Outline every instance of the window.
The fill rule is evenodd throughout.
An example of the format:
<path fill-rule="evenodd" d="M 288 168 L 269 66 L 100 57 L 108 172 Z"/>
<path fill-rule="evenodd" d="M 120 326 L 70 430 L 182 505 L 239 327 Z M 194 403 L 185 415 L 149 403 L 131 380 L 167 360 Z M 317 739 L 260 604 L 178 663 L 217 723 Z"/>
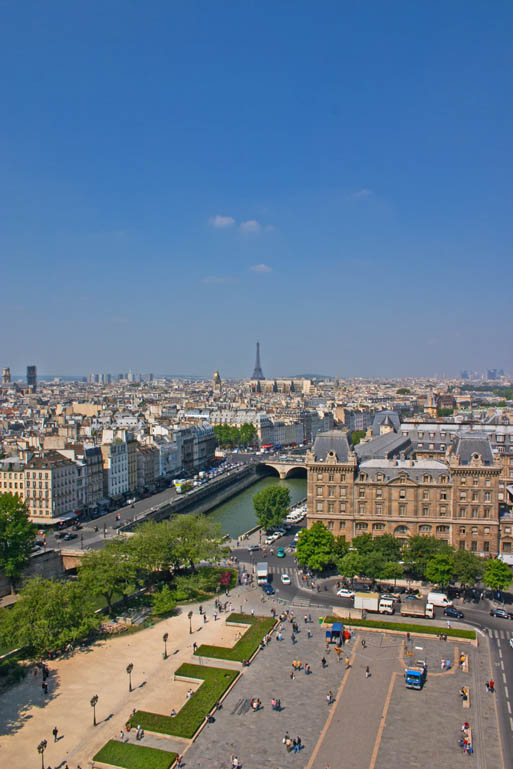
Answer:
<path fill-rule="evenodd" d="M 425 483 L 429 483 L 431 480 L 431 476 L 429 475 L 424 475 L 423 478 L 423 482 Z"/>
<path fill-rule="evenodd" d="M 474 487 L 479 485 L 479 479 L 477 477 L 473 477 L 472 482 Z"/>
<path fill-rule="evenodd" d="M 357 522 L 356 525 L 356 529 L 363 530 L 361 529 L 366 529 L 368 528 L 368 524 L 363 522 Z"/>
<path fill-rule="evenodd" d="M 421 525 L 419 528 L 419 532 L 426 534 L 431 532 L 432 531 L 432 527 L 429 525 Z"/>
<path fill-rule="evenodd" d="M 472 495 L 472 501 L 477 501 L 479 500 L 479 496 L 478 492 L 473 492 Z"/>
<path fill-rule="evenodd" d="M 460 551 L 461 550 L 465 550 L 465 540 L 460 540 L 458 546 Z"/>
<path fill-rule="evenodd" d="M 329 530 L 333 530 L 334 526 L 334 522 L 332 521 L 328 521 L 328 526 L 327 526 Z"/>
<path fill-rule="evenodd" d="M 461 519 L 462 518 L 466 517 L 467 513 L 467 509 L 466 506 L 460 506 L 458 513 L 458 515 Z"/>
<path fill-rule="evenodd" d="M 365 498 L 365 489 L 359 488 L 359 498 Z"/>
<path fill-rule="evenodd" d="M 319 502 L 319 500 L 316 504 L 316 511 L 318 512 L 322 512 L 323 510 L 323 502 Z"/>
<path fill-rule="evenodd" d="M 490 528 L 489 527 L 485 527 L 484 529 L 484 533 L 487 534 L 491 533 L 490 532 Z"/>
<path fill-rule="evenodd" d="M 328 513 L 334 513 L 334 502 L 328 502 Z"/>
<path fill-rule="evenodd" d="M 361 515 L 365 515 L 366 513 L 366 507 L 365 503 L 360 503 L 359 506 L 359 514 Z"/>
<path fill-rule="evenodd" d="M 428 490 L 423 490 L 423 495 L 422 495 L 424 500 L 430 499 L 429 498 L 429 494 Z"/>
<path fill-rule="evenodd" d="M 440 478 L 440 482 L 443 483 L 447 483 L 448 479 L 448 477 L 444 475 L 443 474 Z"/>
<path fill-rule="evenodd" d="M 450 529 L 450 527 L 446 525 L 440 525 L 438 526 L 437 527 L 437 533 L 448 533 Z"/>
<path fill-rule="evenodd" d="M 440 499 L 443 500 L 447 500 L 447 492 L 443 491 L 441 491 L 440 494 Z"/>
<path fill-rule="evenodd" d="M 427 516 L 429 516 L 429 508 L 428 506 L 424 506 L 422 509 L 422 515 L 426 517 Z"/>
<path fill-rule="evenodd" d="M 379 481 L 383 481 L 384 479 L 384 477 L 382 473 L 377 473 L 376 480 Z"/>
<path fill-rule="evenodd" d="M 400 499 L 405 499 L 406 497 L 406 490 L 404 489 L 400 489 L 399 495 Z"/>
<path fill-rule="evenodd" d="M 406 506 L 404 505 L 400 505 L 399 508 L 399 515 L 401 516 L 405 516 L 406 514 Z"/>
<path fill-rule="evenodd" d="M 445 506 L 441 506 L 440 509 L 439 513 L 440 517 L 447 517 L 447 509 Z"/>
<path fill-rule="evenodd" d="M 489 492 L 485 492 L 484 496 L 485 502 L 490 502 L 491 500 L 491 493 Z"/>
<path fill-rule="evenodd" d="M 376 498 L 382 499 L 381 498 L 383 497 L 383 493 L 382 489 L 378 488 L 377 490 L 376 488 Z"/>
<path fill-rule="evenodd" d="M 322 481 L 323 479 L 323 474 L 322 472 L 318 472 L 317 475 L 317 479 L 318 481 Z"/>
<path fill-rule="evenodd" d="M 317 496 L 321 496 L 323 495 L 323 491 L 324 487 L 322 486 L 317 486 L 316 491 Z"/>
<path fill-rule="evenodd" d="M 459 533 L 461 534 L 465 534 L 466 532 L 466 528 L 460 526 L 459 529 Z"/>
<path fill-rule="evenodd" d="M 331 487 L 328 487 L 328 496 L 330 497 L 334 497 L 335 495 L 335 489 L 333 486 L 329 486 Z"/>
<path fill-rule="evenodd" d="M 380 531 L 384 529 L 385 529 L 385 524 L 381 523 L 374 523 L 372 527 L 374 531 Z"/>
<path fill-rule="evenodd" d="M 377 504 L 376 503 L 375 510 L 376 515 L 381 515 L 382 513 L 382 506 L 381 504 Z"/>
<path fill-rule="evenodd" d="M 347 481 L 346 480 L 346 475 L 345 473 L 341 473 L 340 477 L 340 481 L 343 482 Z"/>
<path fill-rule="evenodd" d="M 485 485 L 486 487 L 490 487 L 491 486 L 491 482 L 489 478 L 485 479 Z"/>
<path fill-rule="evenodd" d="M 341 513 L 345 513 L 346 509 L 346 504 L 345 502 L 341 502 L 340 505 L 340 511 Z"/>
<path fill-rule="evenodd" d="M 471 543 L 471 551 L 473 552 L 477 552 L 477 541 L 473 540 Z"/>
<path fill-rule="evenodd" d="M 342 497 L 346 497 L 347 493 L 347 487 L 340 487 L 340 496 Z"/>
<path fill-rule="evenodd" d="M 488 518 L 490 517 L 491 512 L 491 508 L 489 507 L 485 507 L 483 510 L 483 517 Z"/>
<path fill-rule="evenodd" d="M 512 551 L 512 547 L 511 542 L 502 542 L 502 552 L 505 553 L 511 553 Z"/>
<path fill-rule="evenodd" d="M 334 473 L 329 473 L 328 477 L 328 481 L 330 482 L 334 482 L 335 480 L 335 478 Z"/>
<path fill-rule="evenodd" d="M 467 497 L 466 492 L 467 491 L 460 491 L 460 492 L 459 496 L 460 500 L 466 500 Z"/>

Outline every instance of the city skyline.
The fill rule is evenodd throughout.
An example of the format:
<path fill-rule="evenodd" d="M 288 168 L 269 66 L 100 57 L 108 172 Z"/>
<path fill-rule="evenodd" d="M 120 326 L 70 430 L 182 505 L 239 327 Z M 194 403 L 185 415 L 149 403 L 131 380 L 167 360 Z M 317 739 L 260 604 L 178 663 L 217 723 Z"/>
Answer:
<path fill-rule="evenodd" d="M 0 239 L 5 293 L 3 310 L 11 325 L 2 343 L 2 364 L 19 372 L 32 360 L 40 371 L 82 376 L 91 371 L 181 371 L 205 377 L 218 368 L 225 377 L 250 377 L 254 362 L 253 339 L 262 341 L 262 367 L 267 377 L 307 370 L 333 376 L 396 377 L 499 368 L 511 373 L 512 183 L 512 68 L 510 3 L 394 3 L 392 9 L 376 1 L 358 7 L 327 1 L 320 10 L 305 2 L 296 3 L 294 16 L 281 4 L 264 2 L 257 7 L 153 4 L 151 12 L 141 6 L 54 3 L 51 7 L 11 5 L 4 9 L 1 54 L 9 78 L 1 86 L 5 112 L 0 131 L 3 224 Z"/>

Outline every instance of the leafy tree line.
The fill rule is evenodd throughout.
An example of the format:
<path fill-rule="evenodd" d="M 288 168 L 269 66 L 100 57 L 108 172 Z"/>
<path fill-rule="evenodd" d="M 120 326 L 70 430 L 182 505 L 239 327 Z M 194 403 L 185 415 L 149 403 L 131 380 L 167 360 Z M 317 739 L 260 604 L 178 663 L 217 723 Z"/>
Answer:
<path fill-rule="evenodd" d="M 250 423 L 244 423 L 240 428 L 226 424 L 215 425 L 213 428 L 218 445 L 222 447 L 247 446 L 257 443 L 257 431 L 254 425 Z"/>
<path fill-rule="evenodd" d="M 388 533 L 374 538 L 369 534 L 363 534 L 353 539 L 350 546 L 343 537 L 336 537 L 322 522 L 316 522 L 312 527 L 301 532 L 296 549 L 297 562 L 314 570 L 321 571 L 329 567 L 335 567 L 340 575 L 352 580 L 357 576 L 378 579 L 397 580 L 406 573 L 417 579 L 424 579 L 432 583 L 446 586 L 453 580 L 464 586 L 471 586 L 482 579 L 485 585 L 495 590 L 505 590 L 512 582 L 512 573 L 510 567 L 498 559 L 483 559 L 468 551 L 457 550 L 435 537 L 411 536 L 404 545 Z"/>
<path fill-rule="evenodd" d="M 138 587 L 151 588 L 154 614 L 171 612 L 178 601 L 206 592 L 214 592 L 230 582 L 233 573 L 227 570 L 198 568 L 200 561 L 215 562 L 227 554 L 219 524 L 203 516 L 182 515 L 160 523 L 148 522 L 142 525 L 133 536 L 115 538 L 99 550 L 84 552 L 78 572 L 78 579 L 73 581 L 36 578 L 27 580 L 20 591 L 20 598 L 13 607 L 0 613 L 0 645 L 7 648 L 26 648 L 35 657 L 40 657 L 52 650 L 57 650 L 86 637 L 100 625 L 100 619 L 94 612 L 103 603 L 112 614 L 114 602 L 131 594 Z M 13 504 L 11 500 L 5 502 L 0 496 L 0 552 L 12 551 L 12 532 L 2 520 L 7 517 Z M 21 500 L 17 499 L 15 531 L 23 530 L 23 516 L 28 522 L 28 513 Z M 15 564 L 22 562 L 13 555 L 11 559 Z M 11 538 L 6 542 L 4 532 Z M 4 515 L 6 504 L 9 512 Z"/>
<path fill-rule="evenodd" d="M 366 435 L 366 431 L 364 430 L 356 430 L 351 433 L 351 442 L 353 446 L 354 446 L 358 445 L 362 438 L 363 439 Z"/>

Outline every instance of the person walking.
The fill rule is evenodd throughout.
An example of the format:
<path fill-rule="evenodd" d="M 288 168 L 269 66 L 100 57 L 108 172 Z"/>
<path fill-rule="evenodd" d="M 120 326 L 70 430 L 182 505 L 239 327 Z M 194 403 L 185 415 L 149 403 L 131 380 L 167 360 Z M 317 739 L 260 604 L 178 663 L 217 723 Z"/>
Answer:
<path fill-rule="evenodd" d="M 217 612 L 215 611 L 214 610 L 213 615 L 214 621 L 217 621 Z"/>
<path fill-rule="evenodd" d="M 55 725 L 52 731 L 52 733 L 54 738 L 54 742 L 57 742 L 58 736 L 58 729 Z"/>
<path fill-rule="evenodd" d="M 350 665 L 350 661 L 348 656 L 346 656 L 345 659 L 345 668 L 346 670 L 349 669 Z"/>
<path fill-rule="evenodd" d="M 333 694 L 331 690 L 330 689 L 326 697 L 328 705 L 331 705 L 333 701 Z"/>
<path fill-rule="evenodd" d="M 321 660 L 322 669 L 323 668 L 325 668 L 327 664 L 326 661 L 325 657 L 324 656 Z"/>
<path fill-rule="evenodd" d="M 366 666 L 365 672 L 366 674 L 366 678 L 369 678 L 371 674 L 370 675 L 370 670 L 369 666 Z"/>
<path fill-rule="evenodd" d="M 125 735 L 123 729 L 120 730 L 119 739 L 122 743 L 124 740 Z"/>
<path fill-rule="evenodd" d="M 294 633 L 292 633 L 291 636 L 291 641 L 294 645 L 296 642 L 296 638 Z"/>
<path fill-rule="evenodd" d="M 297 748 L 297 752 L 299 752 L 301 750 L 302 746 L 302 741 L 300 736 L 297 736 L 296 738 Z"/>
<path fill-rule="evenodd" d="M 446 665 L 445 659 L 442 659 L 441 662 L 441 671 L 443 672 L 445 669 L 445 663 Z"/>

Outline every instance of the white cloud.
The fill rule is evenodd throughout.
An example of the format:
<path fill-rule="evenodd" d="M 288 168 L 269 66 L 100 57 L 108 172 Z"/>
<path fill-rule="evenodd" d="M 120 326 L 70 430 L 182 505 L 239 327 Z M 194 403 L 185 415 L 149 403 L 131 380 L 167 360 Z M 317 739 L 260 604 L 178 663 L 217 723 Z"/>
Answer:
<path fill-rule="evenodd" d="M 263 274 L 264 273 L 268 273 L 272 271 L 272 268 L 265 264 L 261 263 L 251 266 L 249 269 L 257 273 Z"/>
<path fill-rule="evenodd" d="M 371 189 L 367 188 L 363 188 L 361 189 L 356 191 L 350 194 L 350 198 L 355 200 L 359 200 L 369 198 L 373 193 Z"/>
<path fill-rule="evenodd" d="M 202 283 L 206 284 L 215 285 L 227 284 L 236 282 L 234 278 L 230 276 L 223 276 L 209 275 L 202 278 Z"/>
<path fill-rule="evenodd" d="M 209 218 L 209 224 L 213 227 L 218 229 L 229 228 L 235 224 L 235 219 L 230 216 L 225 216 L 218 215 Z"/>
<path fill-rule="evenodd" d="M 255 233 L 260 232 L 261 228 L 261 224 L 256 220 L 248 220 L 241 223 L 240 226 L 240 230 L 245 233 Z"/>

